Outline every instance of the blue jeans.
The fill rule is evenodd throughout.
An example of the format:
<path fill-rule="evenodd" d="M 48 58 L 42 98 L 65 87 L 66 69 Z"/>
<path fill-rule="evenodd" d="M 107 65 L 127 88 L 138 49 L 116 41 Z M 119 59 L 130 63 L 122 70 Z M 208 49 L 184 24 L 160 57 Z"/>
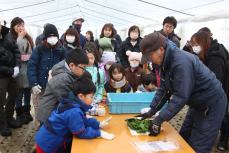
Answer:
<path fill-rule="evenodd" d="M 30 106 L 31 91 L 31 88 L 22 88 L 18 90 L 20 91 L 19 92 L 18 95 L 16 99 L 16 103 L 14 104 L 16 104 L 16 108 L 22 107 L 22 100 L 24 100 L 24 106 Z"/>

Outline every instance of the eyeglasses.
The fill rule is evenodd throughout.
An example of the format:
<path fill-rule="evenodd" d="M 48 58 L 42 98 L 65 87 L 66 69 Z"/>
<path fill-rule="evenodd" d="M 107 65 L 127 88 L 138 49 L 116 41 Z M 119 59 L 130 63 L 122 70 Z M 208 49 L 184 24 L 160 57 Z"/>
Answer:
<path fill-rule="evenodd" d="M 81 66 L 76 65 L 78 66 L 76 67 L 78 67 L 84 71 L 85 71 L 85 68 Z"/>

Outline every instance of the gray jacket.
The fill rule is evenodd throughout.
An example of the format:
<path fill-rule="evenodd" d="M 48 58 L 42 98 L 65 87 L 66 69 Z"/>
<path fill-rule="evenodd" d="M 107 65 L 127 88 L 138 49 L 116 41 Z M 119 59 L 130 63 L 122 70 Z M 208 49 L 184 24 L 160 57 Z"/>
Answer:
<path fill-rule="evenodd" d="M 53 66 L 52 71 L 52 79 L 48 82 L 46 87 L 45 92 L 41 98 L 39 104 L 37 115 L 37 119 L 42 122 L 44 122 L 47 120 L 51 113 L 55 108 L 58 104 L 58 101 L 63 97 L 67 96 L 68 92 L 70 92 L 73 88 L 73 83 L 78 77 L 75 75 L 67 68 L 65 60 L 64 60 Z"/>
<path fill-rule="evenodd" d="M 20 72 L 17 78 L 17 83 L 18 81 L 19 88 L 29 88 L 29 82 L 27 76 L 27 67 L 28 61 L 29 59 L 25 61 L 22 60 L 22 58 L 21 59 L 21 61 Z M 27 39 L 26 38 L 18 37 L 16 42 L 20 52 L 21 56 L 22 57 L 25 56 L 30 57 L 32 53 L 32 48 Z"/>

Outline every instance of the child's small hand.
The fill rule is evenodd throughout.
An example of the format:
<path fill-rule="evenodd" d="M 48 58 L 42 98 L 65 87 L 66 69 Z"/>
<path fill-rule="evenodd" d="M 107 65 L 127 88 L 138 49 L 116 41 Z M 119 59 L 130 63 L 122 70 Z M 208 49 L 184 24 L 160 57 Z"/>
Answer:
<path fill-rule="evenodd" d="M 101 136 L 102 138 L 107 140 L 111 140 L 115 138 L 115 135 L 104 131 L 103 130 L 99 131 L 101 132 Z"/>
<path fill-rule="evenodd" d="M 100 123 L 100 128 L 104 128 L 105 127 L 108 125 L 110 120 L 111 120 L 112 116 L 106 119 L 101 122 Z"/>

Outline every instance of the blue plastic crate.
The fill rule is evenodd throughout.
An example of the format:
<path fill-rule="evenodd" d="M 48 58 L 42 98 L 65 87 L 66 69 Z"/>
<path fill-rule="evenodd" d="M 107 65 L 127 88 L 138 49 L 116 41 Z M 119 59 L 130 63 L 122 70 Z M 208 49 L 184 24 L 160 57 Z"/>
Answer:
<path fill-rule="evenodd" d="M 155 94 L 155 92 L 145 92 L 143 93 L 108 93 L 107 95 L 109 110 L 109 112 L 113 114 L 117 114 L 140 113 L 140 111 L 142 108 L 149 107 Z"/>

